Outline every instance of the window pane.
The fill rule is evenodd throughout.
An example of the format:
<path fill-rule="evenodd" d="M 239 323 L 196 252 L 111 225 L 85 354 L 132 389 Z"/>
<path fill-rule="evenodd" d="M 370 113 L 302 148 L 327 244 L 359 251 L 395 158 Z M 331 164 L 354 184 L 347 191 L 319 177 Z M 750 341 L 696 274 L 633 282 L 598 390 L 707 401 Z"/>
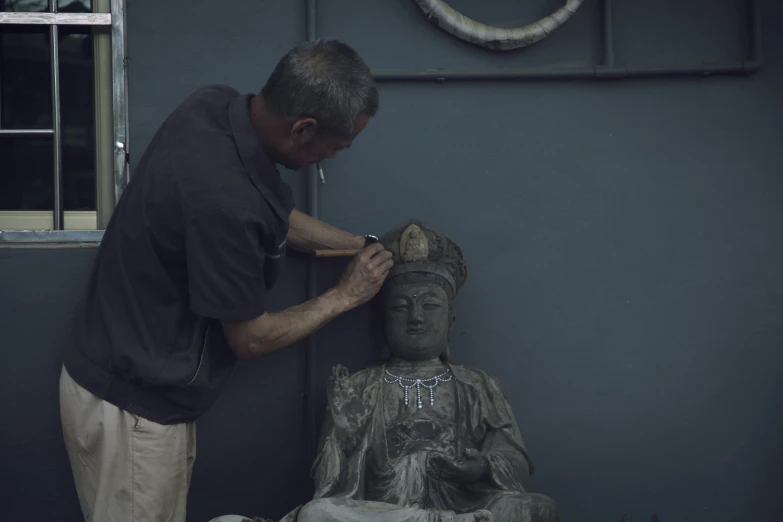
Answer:
<path fill-rule="evenodd" d="M 95 129 L 93 37 L 90 28 L 59 26 L 60 99 L 63 191 L 64 210 L 96 210 Z"/>
<path fill-rule="evenodd" d="M 11 136 L 0 135 L 0 157 L 2 161 L 0 165 L 0 210 L 53 210 L 53 146 L 51 137 Z"/>
<path fill-rule="evenodd" d="M 91 0 L 58 0 L 58 11 L 66 13 L 87 13 L 92 12 L 92 4 Z"/>
<path fill-rule="evenodd" d="M 49 28 L 44 26 L 24 26 L 0 25 L 0 128 L 9 129 L 47 129 L 52 127 L 51 68 L 49 41 Z"/>
<path fill-rule="evenodd" d="M 48 0 L 0 0 L 0 11 L 19 12 L 34 12 L 49 11 L 49 4 Z"/>

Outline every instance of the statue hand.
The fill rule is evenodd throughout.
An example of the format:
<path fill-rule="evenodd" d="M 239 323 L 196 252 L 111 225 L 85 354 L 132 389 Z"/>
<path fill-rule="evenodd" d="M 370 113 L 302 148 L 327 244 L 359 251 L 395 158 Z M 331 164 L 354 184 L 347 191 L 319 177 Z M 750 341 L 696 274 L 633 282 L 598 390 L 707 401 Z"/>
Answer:
<path fill-rule="evenodd" d="M 343 390 L 348 391 L 352 390 L 350 379 L 350 373 L 345 366 L 338 364 L 332 368 L 332 373 L 331 382 L 334 388 L 341 391 Z"/>
<path fill-rule="evenodd" d="M 333 416 L 341 417 L 353 413 L 357 407 L 363 409 L 363 404 L 351 383 L 349 371 L 343 365 L 338 365 L 333 368 L 333 373 L 327 388 L 327 397 L 329 406 Z M 339 423 L 340 419 L 334 419 Z"/>
<path fill-rule="evenodd" d="M 349 372 L 345 367 L 339 365 L 333 368 L 333 375 L 327 388 L 327 396 L 329 408 L 336 432 L 343 445 L 347 448 L 355 443 L 357 436 L 361 434 L 370 416 L 366 405 L 359 396 L 352 385 Z"/>
<path fill-rule="evenodd" d="M 466 449 L 463 458 L 458 459 L 442 454 L 436 454 L 431 456 L 429 460 L 429 471 L 439 478 L 446 481 L 456 483 L 465 484 L 479 481 L 487 475 L 489 464 L 484 454 L 474 449 Z"/>

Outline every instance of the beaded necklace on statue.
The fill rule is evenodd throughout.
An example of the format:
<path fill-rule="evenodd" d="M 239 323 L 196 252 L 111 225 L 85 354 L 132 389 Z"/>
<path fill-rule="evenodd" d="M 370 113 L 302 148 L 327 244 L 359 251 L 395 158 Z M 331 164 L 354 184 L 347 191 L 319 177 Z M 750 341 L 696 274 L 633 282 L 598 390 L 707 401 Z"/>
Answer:
<path fill-rule="evenodd" d="M 386 370 L 387 377 L 384 377 L 384 381 L 389 384 L 398 384 L 404 391 L 404 403 L 407 407 L 409 403 L 409 390 L 415 386 L 417 395 L 417 406 L 420 410 L 422 406 L 421 387 L 429 389 L 430 405 L 434 405 L 434 389 L 440 382 L 448 382 L 454 377 L 450 374 L 448 378 L 443 378 L 451 371 L 448 369 L 439 375 L 426 379 L 411 379 L 395 375 Z"/>

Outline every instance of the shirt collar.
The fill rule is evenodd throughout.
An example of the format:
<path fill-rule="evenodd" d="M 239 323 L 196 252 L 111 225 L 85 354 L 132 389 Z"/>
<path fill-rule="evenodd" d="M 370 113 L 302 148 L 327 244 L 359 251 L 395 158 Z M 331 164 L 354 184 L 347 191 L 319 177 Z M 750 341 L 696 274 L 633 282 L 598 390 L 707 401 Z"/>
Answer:
<path fill-rule="evenodd" d="M 250 104 L 253 94 L 238 95 L 229 104 L 229 117 L 234 140 L 245 168 L 253 184 L 280 218 L 287 224 L 294 206 L 292 190 L 282 179 L 274 163 L 264 151 L 258 139 L 253 126 L 250 114 Z"/>

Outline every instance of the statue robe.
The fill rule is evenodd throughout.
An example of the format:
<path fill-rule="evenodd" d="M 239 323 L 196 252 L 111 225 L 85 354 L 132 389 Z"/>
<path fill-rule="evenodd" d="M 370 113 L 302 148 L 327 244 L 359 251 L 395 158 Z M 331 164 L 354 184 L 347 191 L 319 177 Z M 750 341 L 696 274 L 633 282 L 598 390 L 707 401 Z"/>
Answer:
<path fill-rule="evenodd" d="M 379 366 L 356 372 L 341 383 L 334 380 L 330 384 L 328 409 L 313 470 L 316 489 L 314 501 L 304 507 L 298 519 L 400 521 L 452 519 L 455 513 L 469 513 L 481 509 L 491 510 L 497 522 L 559 521 L 553 501 L 544 496 L 527 493 L 527 484 L 533 468 L 510 406 L 498 379 L 476 369 L 450 364 L 454 379 L 455 409 L 452 421 L 455 432 L 447 436 L 455 445 L 450 456 L 460 456 L 468 448 L 479 450 L 487 457 L 489 471 L 484 479 L 468 485 L 447 483 L 427 472 L 427 451 L 394 459 L 388 456 L 387 418 L 383 410 L 384 387 L 393 386 L 384 382 L 385 366 Z M 377 483 L 371 486 L 367 480 L 385 471 L 390 476 L 383 486 L 391 486 L 384 496 Z M 350 401 L 352 408 L 344 408 Z"/>

